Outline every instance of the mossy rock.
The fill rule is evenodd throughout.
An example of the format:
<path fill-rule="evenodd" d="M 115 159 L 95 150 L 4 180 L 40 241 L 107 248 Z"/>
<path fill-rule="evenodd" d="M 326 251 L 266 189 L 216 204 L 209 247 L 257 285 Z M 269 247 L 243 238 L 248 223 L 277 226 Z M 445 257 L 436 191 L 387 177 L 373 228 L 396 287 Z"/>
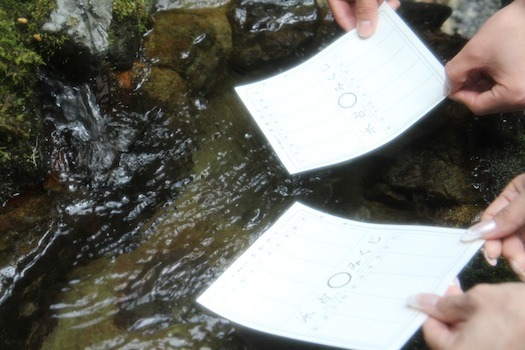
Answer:
<path fill-rule="evenodd" d="M 188 104 L 187 90 L 186 81 L 175 71 L 171 69 L 153 66 L 151 70 L 150 77 L 143 87 L 148 96 L 158 102 L 164 105 L 183 106 Z"/>
<path fill-rule="evenodd" d="M 163 12 L 155 15 L 153 30 L 146 40 L 145 45 L 145 53 L 148 59 L 154 62 L 155 66 L 171 69 L 185 79 L 187 87 L 193 92 L 208 91 L 220 81 L 224 71 L 227 52 L 231 46 L 231 34 L 224 8 L 216 9 L 176 10 Z"/>

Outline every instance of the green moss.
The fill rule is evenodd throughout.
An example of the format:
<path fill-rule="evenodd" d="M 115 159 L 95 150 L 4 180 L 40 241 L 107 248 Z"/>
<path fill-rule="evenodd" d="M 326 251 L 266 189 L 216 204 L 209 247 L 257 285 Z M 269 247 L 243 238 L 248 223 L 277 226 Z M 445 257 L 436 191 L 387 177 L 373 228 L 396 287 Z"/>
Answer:
<path fill-rule="evenodd" d="M 20 42 L 33 51 L 44 57 L 48 57 L 58 52 L 62 44 L 67 40 L 67 36 L 60 34 L 56 34 L 42 33 L 41 29 L 44 23 L 48 20 L 51 13 L 56 7 L 56 0 L 28 0 L 24 1 L 10 0 L 6 0 L 0 6 L 8 15 L 10 20 L 14 22 L 18 18 L 25 18 L 28 23 L 16 25 L 20 38 Z"/>
<path fill-rule="evenodd" d="M 4 11 L 0 7 L 0 32 L 4 34 L 0 38 L 0 132 L 2 141 L 9 141 L 9 137 L 14 137 L 27 138 L 29 130 L 25 116 L 25 110 L 28 96 L 31 96 L 36 79 L 35 77 L 36 67 L 43 63 L 42 58 L 33 50 L 26 45 L 15 25 L 15 21 Z"/>
<path fill-rule="evenodd" d="M 43 161 L 40 150 L 42 127 L 34 106 L 38 68 L 45 63 L 40 51 L 42 42 L 35 40 L 35 34 L 39 34 L 39 29 L 54 7 L 52 0 L 21 1 L 17 0 L 3 0 L 0 4 L 0 67 L 0 175 L 3 179 L 0 183 L 0 201 L 4 201 L 7 195 L 37 180 L 40 173 L 43 168 Z"/>
<path fill-rule="evenodd" d="M 53 37 L 40 33 L 40 29 L 56 5 L 53 0 L 36 0 L 32 1 L 4 0 L 0 6 L 0 31 L 3 35 L 0 39 L 0 112 L 2 116 L 0 122 L 1 132 L 7 131 L 18 136 L 27 136 L 27 132 L 21 132 L 21 128 L 14 127 L 24 122 L 24 116 L 27 112 L 25 108 L 30 97 L 33 93 L 36 80 L 36 69 L 45 62 L 41 54 L 58 47 L 64 40 L 59 37 Z M 24 18 L 27 23 L 17 23 L 18 18 Z"/>
<path fill-rule="evenodd" d="M 30 24 L 30 28 L 36 32 L 39 27 L 48 20 L 50 14 L 56 7 L 56 2 L 53 0 L 37 0 L 31 2 L 33 6 L 30 6 L 30 11 L 28 15 L 31 20 Z"/>
<path fill-rule="evenodd" d="M 117 22 L 121 22 L 129 18 L 134 18 L 138 19 L 139 27 L 140 31 L 144 33 L 149 17 L 149 0 L 113 0 L 113 15 Z"/>

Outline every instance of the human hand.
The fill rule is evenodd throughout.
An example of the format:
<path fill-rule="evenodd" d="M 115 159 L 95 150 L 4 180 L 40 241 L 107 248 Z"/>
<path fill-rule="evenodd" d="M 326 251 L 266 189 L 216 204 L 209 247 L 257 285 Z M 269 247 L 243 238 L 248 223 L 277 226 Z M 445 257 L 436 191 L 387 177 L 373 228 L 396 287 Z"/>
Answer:
<path fill-rule="evenodd" d="M 525 174 L 521 174 L 512 180 L 505 188 L 502 192 L 484 212 L 480 222 L 468 229 L 462 237 L 463 242 L 481 238 L 486 240 L 484 247 L 484 254 L 486 259 L 491 265 L 495 266 L 498 258 L 501 254 L 509 263 L 509 265 L 521 280 L 525 282 L 525 188 Z"/>
<path fill-rule="evenodd" d="M 377 24 L 377 11 L 379 6 L 384 0 L 327 0 L 336 21 L 345 31 L 349 31 L 352 29 L 357 27 L 358 34 L 363 38 L 371 36 L 375 31 Z M 400 5 L 400 0 L 386 0 L 392 8 L 397 9 Z"/>
<path fill-rule="evenodd" d="M 473 112 L 478 115 L 482 115 L 499 112 L 506 112 L 519 110 L 525 107 L 525 48 L 525 0 L 516 0 L 490 17 L 483 25 L 478 32 L 452 60 L 445 67 L 447 79 L 446 88 L 449 97 L 465 105 Z"/>
<path fill-rule="evenodd" d="M 525 283 L 504 283 L 495 285 L 479 284 L 463 294 L 457 286 L 454 290 L 450 289 L 443 298 L 433 294 L 419 294 L 409 299 L 409 306 L 427 313 L 429 317 L 423 326 L 423 334 L 428 345 L 435 350 L 453 350 L 474 349 L 478 350 L 521 349 L 525 343 L 525 307 L 523 303 L 525 296 Z"/>

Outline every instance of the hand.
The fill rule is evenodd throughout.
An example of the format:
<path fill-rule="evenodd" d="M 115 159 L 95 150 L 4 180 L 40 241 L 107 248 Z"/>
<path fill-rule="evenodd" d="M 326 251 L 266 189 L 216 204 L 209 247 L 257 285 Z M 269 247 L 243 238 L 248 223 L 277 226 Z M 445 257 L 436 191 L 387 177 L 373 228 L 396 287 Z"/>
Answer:
<path fill-rule="evenodd" d="M 443 297 L 431 294 L 419 294 L 411 299 L 410 306 L 426 313 L 430 316 L 423 326 L 424 337 L 430 348 L 437 350 L 453 350 L 474 349 L 478 350 L 521 349 L 525 343 L 525 306 L 522 302 L 525 298 L 525 283 L 504 283 L 491 285 L 485 284 L 478 285 L 463 294 L 458 287 Z"/>
<path fill-rule="evenodd" d="M 496 265 L 497 259 L 501 254 L 509 263 L 509 265 L 521 280 L 525 282 L 525 173 L 513 179 L 505 188 L 502 192 L 485 211 L 482 216 L 481 222 L 469 228 L 463 236 L 462 240 L 467 241 L 479 238 L 487 239 L 484 248 L 484 256 L 491 265 Z"/>
<path fill-rule="evenodd" d="M 465 105 L 473 112 L 478 115 L 482 115 L 499 112 L 506 112 L 519 110 L 525 107 L 525 43 L 525 0 L 517 0 L 490 17 L 483 25 L 478 32 L 452 60 L 445 67 L 447 78 L 446 87 L 449 97 Z"/>
<path fill-rule="evenodd" d="M 371 36 L 375 31 L 377 24 L 377 13 L 379 5 L 384 1 L 382 0 L 327 0 L 336 21 L 345 31 L 349 31 L 352 29 L 357 27 L 358 35 L 364 38 Z M 399 0 L 386 0 L 392 8 L 397 9 L 400 5 Z"/>

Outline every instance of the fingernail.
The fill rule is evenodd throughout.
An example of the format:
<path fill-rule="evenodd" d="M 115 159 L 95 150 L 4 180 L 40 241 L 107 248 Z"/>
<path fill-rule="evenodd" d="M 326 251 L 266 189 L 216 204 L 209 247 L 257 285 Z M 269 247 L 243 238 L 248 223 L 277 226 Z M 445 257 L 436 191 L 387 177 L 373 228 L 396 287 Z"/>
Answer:
<path fill-rule="evenodd" d="M 431 308 L 435 306 L 440 297 L 438 295 L 432 294 L 421 293 L 419 294 L 412 295 L 407 298 L 407 305 L 412 308 L 420 310 L 427 309 Z"/>
<path fill-rule="evenodd" d="M 475 240 L 484 236 L 492 232 L 496 229 L 496 224 L 494 220 L 489 220 L 485 221 L 482 221 L 471 227 L 462 235 L 461 240 L 464 242 Z"/>
<path fill-rule="evenodd" d="M 452 286 L 456 286 L 460 288 L 461 288 L 461 284 L 459 279 L 456 277 L 455 277 L 452 282 L 451 285 Z"/>
<path fill-rule="evenodd" d="M 357 23 L 357 30 L 360 37 L 366 38 L 372 35 L 373 33 L 372 25 L 372 21 L 368 20 L 362 20 Z"/>
<path fill-rule="evenodd" d="M 525 273 L 516 261 L 512 260 L 509 263 L 510 267 L 521 281 L 525 281 Z"/>
<path fill-rule="evenodd" d="M 483 255 L 488 264 L 494 267 L 495 266 L 497 265 L 497 258 L 494 258 L 490 257 L 485 249 L 483 249 Z"/>

